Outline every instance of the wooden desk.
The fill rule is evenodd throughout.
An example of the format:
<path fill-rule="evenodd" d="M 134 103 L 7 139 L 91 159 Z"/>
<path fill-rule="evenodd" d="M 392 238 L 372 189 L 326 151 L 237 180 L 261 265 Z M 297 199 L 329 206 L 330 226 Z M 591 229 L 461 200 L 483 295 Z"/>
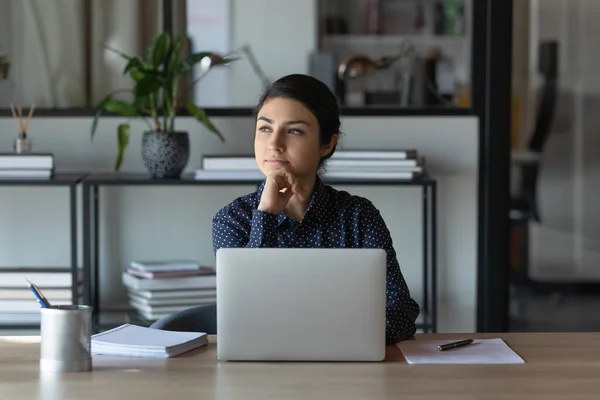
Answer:
<path fill-rule="evenodd" d="M 0 337 L 0 398 L 13 400 L 52 399 L 135 399 L 139 400 L 160 399 L 242 399 L 246 400 L 259 399 L 405 399 L 407 394 L 423 399 L 504 399 L 517 400 L 538 398 L 549 399 L 565 399 L 600 398 L 600 333 L 560 333 L 526 334 L 511 333 L 495 335 L 483 335 L 429 334 L 417 335 L 416 340 L 443 339 L 501 337 L 528 363 L 511 365 L 408 365 L 395 345 L 389 347 L 386 363 L 284 363 L 220 362 L 216 360 L 215 338 L 211 338 L 212 345 L 171 359 L 154 359 L 94 356 L 94 370 L 87 373 L 53 374 L 41 374 L 38 369 L 39 338 L 33 337 Z"/>

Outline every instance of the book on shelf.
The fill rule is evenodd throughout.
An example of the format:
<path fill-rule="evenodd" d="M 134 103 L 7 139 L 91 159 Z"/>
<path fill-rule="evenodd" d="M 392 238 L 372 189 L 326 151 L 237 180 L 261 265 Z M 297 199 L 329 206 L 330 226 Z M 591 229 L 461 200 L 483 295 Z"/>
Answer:
<path fill-rule="evenodd" d="M 157 314 L 161 316 L 164 316 L 190 308 L 203 305 L 207 305 L 216 303 L 214 299 L 197 300 L 182 304 L 173 304 L 153 305 L 141 303 L 136 301 L 135 297 L 130 297 L 129 304 L 132 308 L 136 309 L 139 313 L 145 316 L 150 315 Z"/>
<path fill-rule="evenodd" d="M 170 260 L 134 260 L 130 262 L 130 267 L 136 270 L 152 272 L 159 271 L 171 271 L 175 270 L 179 271 L 188 270 L 198 270 L 202 268 L 198 262 L 193 260 L 177 259 Z"/>
<path fill-rule="evenodd" d="M 424 176 L 426 164 L 425 157 L 419 155 L 418 151 L 413 149 L 406 150 L 359 150 L 353 151 L 337 150 L 327 162 L 324 170 L 321 174 L 322 178 L 353 180 L 351 179 L 396 180 L 412 180 Z M 208 155 L 202 158 L 201 167 L 196 170 L 196 179 L 203 180 L 263 180 L 264 176 L 259 169 L 254 157 L 249 155 L 236 155 L 212 156 Z"/>
<path fill-rule="evenodd" d="M 38 179 L 51 178 L 54 171 L 54 158 L 53 154 L 47 153 L 27 153 L 23 154 L 11 153 L 0 153 L 0 179 Z"/>
<path fill-rule="evenodd" d="M 375 160 L 384 161 L 413 160 L 418 157 L 418 152 L 414 149 L 409 149 L 405 150 L 336 150 L 328 162 L 340 160 L 362 160 L 371 161 Z M 241 170 L 254 169 L 258 168 L 254 155 L 241 154 L 243 155 L 203 155 L 200 170 Z"/>
<path fill-rule="evenodd" d="M 197 169 L 195 172 L 195 179 L 198 180 L 212 181 L 229 180 L 233 181 L 240 180 L 247 181 L 265 180 L 265 175 L 257 168 L 255 169 L 251 169 L 243 170 L 245 169 L 229 170 L 211 170 Z"/>
<path fill-rule="evenodd" d="M 0 169 L 0 179 L 50 179 L 53 175 L 53 170 L 41 169 Z"/>
<path fill-rule="evenodd" d="M 27 280 L 36 283 L 43 291 L 47 288 L 70 288 L 72 285 L 72 273 L 70 267 L 0 267 L 0 289 L 9 288 L 20 288 L 27 287 Z M 78 275 L 81 276 L 81 272 L 78 268 Z"/>
<path fill-rule="evenodd" d="M 24 312 L 39 313 L 40 308 L 40 304 L 33 298 L 31 299 L 0 299 L 0 313 L 6 313 L 18 311 L 19 312 Z M 53 306 L 58 305 L 69 305 L 73 303 L 69 297 L 68 299 L 54 300 L 47 299 Z"/>
<path fill-rule="evenodd" d="M 128 295 L 130 300 L 141 306 L 172 306 L 174 305 L 187 307 L 204 304 L 208 304 L 216 302 L 216 290 L 206 289 L 207 290 L 195 291 L 182 291 L 189 293 L 180 294 L 177 292 L 182 292 L 181 290 L 175 291 L 155 291 L 149 293 L 160 293 L 162 297 L 150 296 L 150 297 L 140 294 L 140 292 L 133 291 L 129 291 Z"/>
<path fill-rule="evenodd" d="M 30 300 L 32 295 L 31 290 L 25 285 L 21 288 L 14 287 L 8 288 L 4 288 L 0 286 L 0 302 L 4 300 Z M 71 288 L 44 288 L 43 292 L 45 296 L 50 302 L 54 302 L 64 300 L 70 300 L 72 295 Z M 82 295 L 82 286 L 80 283 L 77 288 L 77 294 Z"/>
<path fill-rule="evenodd" d="M 22 154 L 14 153 L 0 153 L 0 169 L 22 169 L 26 170 L 31 169 L 50 170 L 54 168 L 54 157 L 52 153 L 26 153 Z"/>
<path fill-rule="evenodd" d="M 131 268 L 129 268 L 125 271 L 129 274 L 138 277 L 149 279 L 171 278 L 174 277 L 197 276 L 202 275 L 209 275 L 214 273 L 214 269 L 206 268 L 194 270 L 175 270 L 167 271 L 169 270 L 161 271 L 143 271 Z"/>
<path fill-rule="evenodd" d="M 360 171 L 347 170 L 347 171 L 340 170 L 336 171 L 328 171 L 320 175 L 325 179 L 330 178 L 332 179 L 357 180 L 367 179 L 380 180 L 412 180 L 420 177 L 423 175 L 421 171 L 372 171 L 368 170 Z"/>
<path fill-rule="evenodd" d="M 195 269 L 190 269 L 190 265 L 168 261 L 158 261 L 153 263 L 158 271 L 141 271 L 130 267 L 123 271 L 123 282 L 128 292 L 129 306 L 146 320 L 152 321 L 176 312 L 199 305 L 216 303 L 216 273 L 214 268 L 196 265 Z M 159 268 L 155 266 L 163 265 Z"/>
<path fill-rule="evenodd" d="M 41 321 L 40 306 L 28 287 L 27 279 L 37 284 L 43 292 L 45 296 L 52 305 L 66 305 L 73 304 L 71 273 L 71 268 L 42 268 L 36 267 L 10 268 L 2 267 L 0 271 L 0 324 L 38 325 Z M 83 289 L 83 282 L 79 279 L 75 288 L 76 299 L 80 299 Z"/>
<path fill-rule="evenodd" d="M 210 288 L 204 289 L 187 289 L 165 290 L 138 290 L 130 293 L 130 294 L 150 301 L 159 300 L 167 300 L 183 298 L 186 299 L 206 298 L 207 297 L 216 298 L 216 289 Z"/>
<path fill-rule="evenodd" d="M 396 168 L 410 168 L 419 167 L 424 164 L 424 158 L 407 159 L 332 159 L 327 160 L 327 169 L 358 168 L 371 168 L 375 169 Z M 259 169 L 253 158 L 252 163 L 241 160 L 238 162 L 222 163 L 221 167 L 209 166 L 203 166 L 203 171 L 255 171 Z"/>
<path fill-rule="evenodd" d="M 35 312 L 19 312 L 15 311 L 7 312 L 0 312 L 0 324 L 4 325 L 5 324 L 28 325 L 35 326 L 39 325 L 41 321 L 41 314 L 39 310 Z M 34 302 L 35 304 L 40 305 Z"/>
<path fill-rule="evenodd" d="M 199 289 L 216 287 L 216 275 L 205 275 L 186 277 L 174 277 L 159 279 L 150 279 L 133 276 L 125 271 L 122 274 L 122 282 L 127 287 L 134 290 L 150 290 Z"/>

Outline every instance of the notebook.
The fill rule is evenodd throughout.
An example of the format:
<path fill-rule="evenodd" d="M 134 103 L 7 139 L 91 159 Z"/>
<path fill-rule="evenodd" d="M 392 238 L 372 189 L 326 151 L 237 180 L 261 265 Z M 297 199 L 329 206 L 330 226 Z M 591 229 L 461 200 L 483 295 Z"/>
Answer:
<path fill-rule="evenodd" d="M 493 339 L 477 339 L 470 345 L 449 350 L 443 351 L 439 351 L 437 346 L 443 344 L 454 342 L 456 340 L 408 340 L 397 343 L 397 347 L 401 350 L 408 364 L 520 364 L 526 362 L 508 346 L 502 339 L 495 338 Z"/>
<path fill-rule="evenodd" d="M 91 340 L 91 350 L 93 354 L 115 355 L 141 357 L 146 357 L 165 358 L 177 356 L 191 350 L 208 344 L 207 333 L 166 331 L 129 324 L 124 324 L 120 326 L 104 332 L 92 335 Z"/>

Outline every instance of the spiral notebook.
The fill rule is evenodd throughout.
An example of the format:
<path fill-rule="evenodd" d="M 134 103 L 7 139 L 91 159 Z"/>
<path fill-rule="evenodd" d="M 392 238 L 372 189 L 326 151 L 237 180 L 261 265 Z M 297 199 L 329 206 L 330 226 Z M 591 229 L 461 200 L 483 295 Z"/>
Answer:
<path fill-rule="evenodd" d="M 207 333 L 166 331 L 129 324 L 124 324 L 120 326 L 104 332 L 92 335 L 91 340 L 91 350 L 93 354 L 116 355 L 124 356 L 166 358 L 176 356 L 208 344 Z"/>

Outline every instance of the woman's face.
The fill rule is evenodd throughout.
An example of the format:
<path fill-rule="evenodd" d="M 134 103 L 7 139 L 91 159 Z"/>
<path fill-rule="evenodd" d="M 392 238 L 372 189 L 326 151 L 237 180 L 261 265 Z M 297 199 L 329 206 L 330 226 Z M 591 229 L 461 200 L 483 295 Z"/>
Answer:
<path fill-rule="evenodd" d="M 266 101 L 259 111 L 256 123 L 255 146 L 255 157 L 258 165 L 263 174 L 268 175 L 277 170 L 284 169 L 298 179 L 309 178 L 316 174 L 321 158 L 330 152 L 337 140 L 337 135 L 334 135 L 332 142 L 321 147 L 318 121 L 312 113 L 301 103 L 294 100 L 283 98 L 273 98 Z"/>

